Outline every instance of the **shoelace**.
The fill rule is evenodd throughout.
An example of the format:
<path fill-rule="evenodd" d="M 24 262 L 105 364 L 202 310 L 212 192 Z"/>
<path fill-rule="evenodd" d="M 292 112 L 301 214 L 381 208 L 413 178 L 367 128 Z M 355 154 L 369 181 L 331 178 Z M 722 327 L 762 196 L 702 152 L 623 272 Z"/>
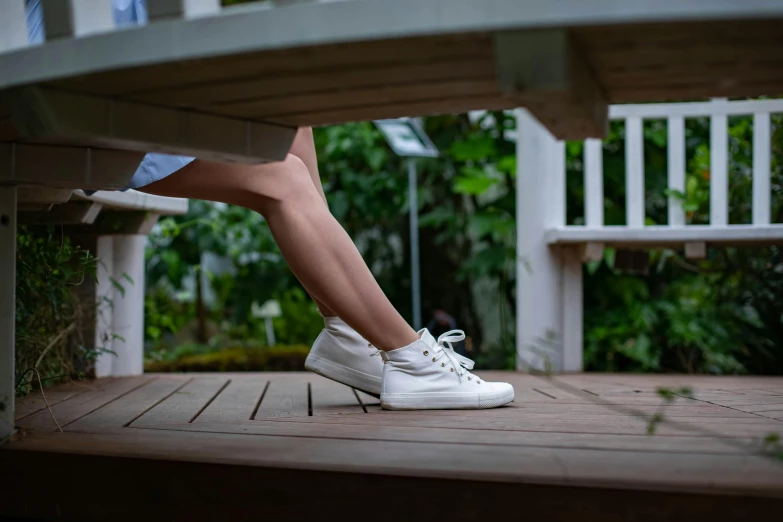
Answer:
<path fill-rule="evenodd" d="M 455 352 L 452 344 L 464 340 L 466 337 L 465 332 L 461 330 L 451 330 L 440 335 L 437 340 L 437 344 L 439 348 L 432 360 L 436 362 L 445 356 L 451 363 L 461 383 L 463 376 L 468 375 L 469 380 L 475 377 L 468 372 L 474 368 L 474 361 Z"/>

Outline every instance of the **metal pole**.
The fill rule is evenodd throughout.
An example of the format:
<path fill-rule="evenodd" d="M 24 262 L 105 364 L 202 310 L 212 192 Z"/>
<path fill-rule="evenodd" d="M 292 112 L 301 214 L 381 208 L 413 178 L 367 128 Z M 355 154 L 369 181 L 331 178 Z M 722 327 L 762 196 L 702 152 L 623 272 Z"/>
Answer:
<path fill-rule="evenodd" d="M 15 308 L 16 242 L 17 192 L 16 186 L 4 187 L 0 186 L 0 442 L 12 434 L 14 429 L 14 420 L 15 336 Z"/>
<path fill-rule="evenodd" d="M 418 331 L 421 327 L 421 297 L 420 274 L 419 245 L 418 210 L 417 187 L 417 181 L 416 158 L 408 158 L 408 165 L 409 197 L 410 221 L 410 242 L 411 264 L 411 278 L 412 294 L 413 316 L 412 321 L 414 329 Z"/>
<path fill-rule="evenodd" d="M 268 346 L 275 346 L 276 343 L 272 318 L 268 316 L 265 319 L 265 327 L 267 339 Z"/>

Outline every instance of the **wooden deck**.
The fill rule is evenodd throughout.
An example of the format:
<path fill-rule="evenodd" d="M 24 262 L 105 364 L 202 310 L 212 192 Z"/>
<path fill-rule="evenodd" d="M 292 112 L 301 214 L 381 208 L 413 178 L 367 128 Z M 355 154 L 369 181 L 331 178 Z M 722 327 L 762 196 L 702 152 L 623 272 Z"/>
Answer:
<path fill-rule="evenodd" d="M 518 519 L 534 516 L 554 520 L 778 520 L 783 506 L 783 461 L 761 454 L 762 438 L 783 431 L 783 378 L 751 377 L 693 377 L 585 374 L 546 378 L 512 373 L 480 372 L 487 379 L 503 379 L 514 384 L 518 395 L 510 407 L 481 411 L 393 412 L 381 411 L 378 400 L 308 373 L 156 375 L 63 385 L 46 392 L 52 412 L 65 433 L 59 433 L 39 394 L 19 401 L 17 413 L 18 439 L 0 447 L 0 516 L 66 520 L 216 520 L 243 519 L 332 520 L 472 520 L 484 515 Z M 655 388 L 690 386 L 694 398 L 680 397 L 665 408 Z M 647 433 L 649 417 L 662 411 L 664 420 L 650 437 Z"/>

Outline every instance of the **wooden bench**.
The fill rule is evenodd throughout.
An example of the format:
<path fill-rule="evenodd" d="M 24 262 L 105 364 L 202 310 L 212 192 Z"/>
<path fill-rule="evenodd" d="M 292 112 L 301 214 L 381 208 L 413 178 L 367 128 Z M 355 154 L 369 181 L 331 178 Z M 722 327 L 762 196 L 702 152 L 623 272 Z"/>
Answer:
<path fill-rule="evenodd" d="M 625 146 L 626 226 L 605 226 L 602 151 L 601 140 L 589 139 L 584 142 L 585 223 L 579 226 L 566 225 L 566 183 L 565 144 L 557 140 L 526 111 L 520 110 L 518 116 L 517 252 L 519 257 L 517 272 L 517 350 L 520 367 L 530 364 L 539 368 L 549 363 L 556 371 L 581 371 L 583 367 L 582 264 L 586 261 L 603 259 L 604 248 L 635 249 L 671 248 L 683 249 L 689 257 L 704 257 L 707 246 L 738 246 L 783 244 L 783 224 L 770 222 L 771 204 L 770 176 L 771 154 L 770 113 L 783 113 L 783 100 L 733 101 L 719 99 L 708 102 L 663 104 L 617 105 L 610 108 L 610 118 L 625 122 Z M 710 221 L 708 225 L 688 225 L 682 203 L 673 195 L 668 198 L 668 224 L 651 226 L 645 224 L 643 120 L 666 120 L 668 129 L 667 188 L 685 193 L 686 168 L 684 118 L 710 117 Z M 752 172 L 752 222 L 748 224 L 730 224 L 728 218 L 728 116 L 753 115 Z M 539 351 L 544 339 L 551 340 L 546 358 Z"/>

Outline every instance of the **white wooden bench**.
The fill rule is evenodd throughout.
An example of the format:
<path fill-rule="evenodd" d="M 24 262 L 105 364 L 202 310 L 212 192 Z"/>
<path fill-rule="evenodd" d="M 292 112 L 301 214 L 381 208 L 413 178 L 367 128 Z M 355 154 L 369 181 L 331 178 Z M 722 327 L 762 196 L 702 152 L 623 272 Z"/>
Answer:
<path fill-rule="evenodd" d="M 610 119 L 625 121 L 625 146 L 626 226 L 605 226 L 603 217 L 604 203 L 602 145 L 600 140 L 590 139 L 584 142 L 585 226 L 566 226 L 566 188 L 565 143 L 557 140 L 523 109 L 518 112 L 517 245 L 518 262 L 517 313 L 517 350 L 520 367 L 529 364 L 541 368 L 548 362 L 555 371 L 582 371 L 583 327 L 582 262 L 602 259 L 604 247 L 627 249 L 676 248 L 693 257 L 703 257 L 707 246 L 783 244 L 783 224 L 770 223 L 771 202 L 770 183 L 770 113 L 783 113 L 783 100 L 731 101 L 721 99 L 708 102 L 664 104 L 620 105 L 610 107 Z M 645 226 L 644 160 L 643 153 L 643 121 L 652 119 L 668 121 L 668 188 L 684 193 L 686 168 L 684 118 L 710 117 L 710 221 L 708 225 L 687 225 L 681 202 L 670 196 L 667 225 Z M 728 220 L 728 116 L 753 115 L 752 223 L 731 225 Z M 553 351 L 541 353 L 542 345 Z"/>
<path fill-rule="evenodd" d="M 29 184 L 59 188 L 106 189 L 124 187 L 140 154 L 151 150 L 215 160 L 254 163 L 284 159 L 298 126 L 483 109 L 526 108 L 558 138 L 602 137 L 607 127 L 608 103 L 715 96 L 754 96 L 783 91 L 783 78 L 773 64 L 783 49 L 783 3 L 772 0 L 555 0 L 410 0 L 278 1 L 221 9 L 219 0 L 148 0 L 150 25 L 115 31 L 108 2 L 101 0 L 44 0 L 44 21 L 49 40 L 44 45 L 28 46 L 22 1 L 5 0 L 0 25 L 0 363 L 0 438 L 11 432 L 13 385 L 14 245 L 17 185 Z"/>

